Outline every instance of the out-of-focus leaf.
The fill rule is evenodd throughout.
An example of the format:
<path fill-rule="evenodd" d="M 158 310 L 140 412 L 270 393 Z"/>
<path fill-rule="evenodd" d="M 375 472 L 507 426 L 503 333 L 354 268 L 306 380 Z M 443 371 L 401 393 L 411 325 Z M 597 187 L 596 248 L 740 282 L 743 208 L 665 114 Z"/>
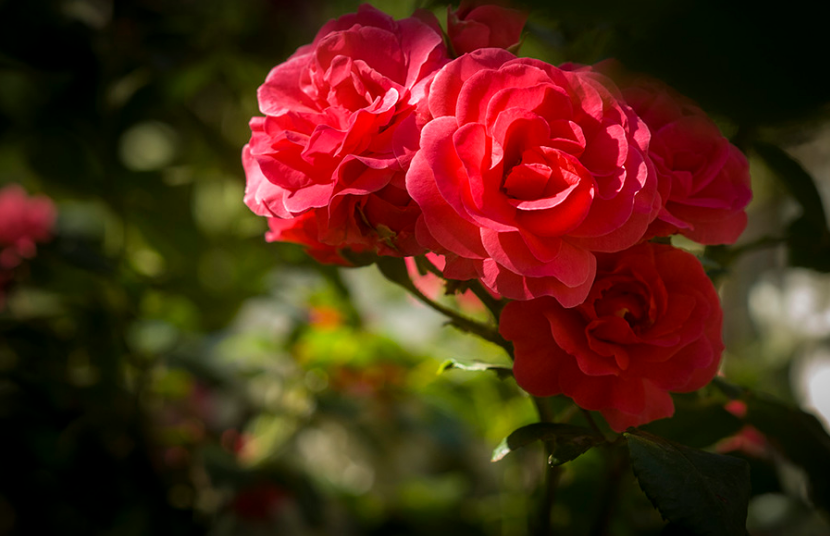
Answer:
<path fill-rule="evenodd" d="M 606 443 L 605 439 L 588 428 L 566 424 L 541 422 L 528 425 L 515 430 L 502 441 L 494 450 L 491 461 L 495 462 L 502 459 L 511 452 L 538 440 L 553 442 L 552 454 L 548 462 L 552 465 L 560 465 L 574 459 L 599 444 Z"/>
<path fill-rule="evenodd" d="M 784 185 L 802 207 L 806 218 L 818 228 L 822 228 L 827 232 L 826 217 L 820 195 L 813 179 L 802 166 L 782 149 L 774 145 L 757 141 L 754 145 L 755 151 L 778 177 Z"/>
<path fill-rule="evenodd" d="M 724 409 L 722 402 L 711 398 L 705 398 L 694 395 L 674 395 L 675 413 L 672 418 L 655 421 L 642 427 L 646 431 L 682 444 L 696 448 L 703 448 L 714 444 L 719 440 L 737 433 L 743 425 L 742 421 Z"/>
<path fill-rule="evenodd" d="M 830 272 L 830 234 L 825 227 L 819 226 L 805 214 L 791 223 L 787 230 L 788 260 L 790 265 L 808 268 L 822 272 Z"/>
<path fill-rule="evenodd" d="M 681 528 L 702 536 L 742 536 L 746 534 L 745 524 L 750 493 L 749 467 L 746 462 L 737 458 L 707 452 L 683 446 L 642 431 L 626 434 L 633 470 L 643 490 L 664 518 Z"/>
<path fill-rule="evenodd" d="M 810 484 L 810 496 L 815 505 L 830 513 L 830 444 L 830 437 L 816 417 L 799 409 L 791 407 L 772 398 L 748 392 L 745 397 L 747 408 L 746 420 L 764 434 L 771 443 L 793 462 L 803 468 L 807 474 Z"/>
<path fill-rule="evenodd" d="M 485 371 L 489 370 L 494 372 L 498 375 L 499 379 L 504 379 L 512 376 L 513 374 L 511 368 L 500 365 L 476 361 L 468 362 L 461 362 L 454 359 L 448 359 L 441 364 L 438 371 L 439 374 L 452 369 L 456 369 L 466 371 Z"/>

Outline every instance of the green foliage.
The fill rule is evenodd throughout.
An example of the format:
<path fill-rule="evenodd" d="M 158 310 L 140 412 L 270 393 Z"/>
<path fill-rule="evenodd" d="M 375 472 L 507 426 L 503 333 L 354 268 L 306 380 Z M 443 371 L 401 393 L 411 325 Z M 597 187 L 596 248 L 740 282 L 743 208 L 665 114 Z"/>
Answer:
<path fill-rule="evenodd" d="M 758 141 L 753 145 L 753 149 L 773 171 L 790 193 L 801 206 L 803 210 L 803 215 L 814 227 L 827 231 L 827 223 L 825 211 L 817 188 L 814 180 L 806 170 L 795 160 L 780 148 L 774 145 Z"/>
<path fill-rule="evenodd" d="M 771 398 L 760 394 L 748 393 L 744 398 L 747 404 L 746 420 L 766 436 L 786 457 L 805 471 L 810 485 L 810 497 L 815 504 L 830 515 L 830 482 L 827 477 L 830 473 L 830 436 L 815 416 Z"/>
<path fill-rule="evenodd" d="M 641 487 L 665 519 L 695 535 L 706 536 L 743 536 L 746 532 L 745 525 L 750 494 L 749 469 L 747 463 L 737 458 L 707 452 L 679 445 L 645 432 L 637 431 L 626 434 L 632 467 Z"/>
<path fill-rule="evenodd" d="M 575 459 L 595 446 L 606 443 L 605 438 L 588 428 L 566 424 L 541 422 L 531 424 L 515 430 L 500 443 L 493 452 L 491 461 L 495 462 L 503 459 L 509 453 L 537 441 L 550 442 L 550 452 L 549 465 L 557 466 Z"/>
<path fill-rule="evenodd" d="M 724 409 L 722 400 L 714 397 L 706 397 L 695 394 L 675 395 L 675 415 L 668 419 L 663 419 L 644 425 L 642 429 L 655 435 L 669 439 L 677 443 L 696 448 L 703 448 L 710 447 L 718 441 L 737 433 L 743 425 L 742 421 Z"/>
<path fill-rule="evenodd" d="M 369 272 L 320 266 L 295 245 L 264 243 L 265 222 L 244 208 L 240 148 L 249 139 L 248 119 L 257 113 L 256 89 L 271 68 L 310 41 L 325 20 L 356 9 L 358 2 L 169 2 L 80 0 L 0 3 L 0 184 L 15 182 L 55 198 L 60 214 L 56 238 L 21 270 L 0 318 L 0 425 L 7 433 L 0 445 L 0 534 L 332 534 L 440 534 L 525 535 L 546 466 L 536 450 L 521 448 L 542 440 L 552 451 L 548 461 L 561 477 L 551 522 L 563 534 L 657 535 L 662 525 L 626 466 L 625 452 L 597 434 L 563 397 L 550 401 L 559 423 L 536 423 L 532 402 L 510 381 L 498 382 L 490 374 L 434 373 L 439 370 L 492 371 L 503 379 L 511 374 L 503 350 L 510 351 L 485 312 L 467 315 L 450 297 L 436 298 L 437 316 L 385 295 L 361 296 L 354 279 L 366 276 L 372 288 L 385 286 Z M 782 149 L 789 140 L 775 126 L 817 113 L 827 101 L 827 84 L 815 82 L 823 46 L 802 46 L 789 25 L 773 25 L 761 11 L 725 10 L 718 3 L 708 15 L 690 3 L 526 3 L 536 7 L 522 53 L 555 61 L 592 61 L 613 55 L 660 76 L 723 115 L 724 121 L 782 181 L 804 212 L 787 230 L 791 264 L 830 273 L 830 238 L 814 178 Z M 748 403 L 745 420 L 724 411 L 722 400 L 706 393 L 675 396 L 676 416 L 647 426 L 626 436 L 638 482 L 672 524 L 702 534 L 739 534 L 746 503 L 744 465 L 734 459 L 688 448 L 719 447 L 748 422 L 805 475 L 814 504 L 830 513 L 830 440 L 817 419 L 793 406 L 740 390 L 728 394 Z M 743 453 L 753 470 L 754 493 L 783 493 L 780 458 Z M 467 334 L 446 330 L 403 344 L 389 319 L 403 309 L 418 311 L 400 321 L 404 326 L 444 318 Z M 385 278 L 417 295 L 401 258 L 376 262 Z M 740 249 L 718 248 L 726 267 Z M 496 316 L 503 302 L 479 296 Z M 751 361 L 759 379 L 775 368 Z M 503 437 L 493 456 L 500 464 L 487 464 L 487 451 Z M 786 64 L 794 76 L 769 77 Z M 369 265 L 378 259 L 354 256 L 355 265 Z M 752 140 L 761 127 L 769 145 Z M 449 290 L 466 291 L 467 283 L 453 282 Z M 824 38 L 806 29 L 803 38 Z"/>
<path fill-rule="evenodd" d="M 770 169 L 802 208 L 802 215 L 792 222 L 787 229 L 787 239 L 790 265 L 810 268 L 823 272 L 830 272 L 830 232 L 827 225 L 826 213 L 814 178 L 794 159 L 782 149 L 772 144 L 758 141 L 753 145 L 753 149 Z"/>
<path fill-rule="evenodd" d="M 499 379 L 505 379 L 513 376 L 512 369 L 504 366 L 495 364 L 475 361 L 473 362 L 462 361 L 450 359 L 443 362 L 440 366 L 438 372 L 442 373 L 452 369 L 456 369 L 466 371 L 485 371 L 487 370 L 495 372 Z"/>

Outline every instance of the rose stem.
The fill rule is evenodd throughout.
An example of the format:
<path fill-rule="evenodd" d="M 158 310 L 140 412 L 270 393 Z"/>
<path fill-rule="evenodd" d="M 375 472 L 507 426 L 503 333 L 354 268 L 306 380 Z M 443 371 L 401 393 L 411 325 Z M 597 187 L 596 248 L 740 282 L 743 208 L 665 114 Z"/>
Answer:
<path fill-rule="evenodd" d="M 627 467 L 628 463 L 628 457 L 612 447 L 608 446 L 603 448 L 606 460 L 607 468 L 607 476 L 601 499 L 600 508 L 595 523 L 591 529 L 590 536 L 605 536 L 609 534 L 608 530 L 610 522 L 613 516 L 614 508 L 616 502 L 618 498 L 621 478 Z"/>
<path fill-rule="evenodd" d="M 491 313 L 497 322 L 504 304 L 501 300 L 495 299 L 476 279 L 468 282 L 468 287 L 479 299 Z M 415 258 L 417 264 L 421 269 L 429 272 L 443 279 L 444 279 L 443 272 L 425 257 L 421 256 Z"/>
<path fill-rule="evenodd" d="M 545 453 L 544 464 L 545 472 L 541 502 L 539 510 L 538 524 L 535 532 L 536 536 L 549 536 L 553 534 L 552 527 L 552 516 L 556 495 L 556 490 L 560 476 L 562 471 L 560 467 L 550 467 L 549 460 L 553 454 L 554 444 L 552 441 L 544 441 Z M 539 415 L 540 422 L 554 422 L 554 415 L 547 398 L 537 397 L 533 396 L 532 399 Z"/>
<path fill-rule="evenodd" d="M 500 346 L 512 357 L 512 345 L 506 340 L 496 331 L 488 326 L 459 314 L 448 308 L 435 302 L 422 293 L 414 284 L 411 280 L 401 281 L 387 277 L 391 281 L 403 287 L 424 304 L 442 314 L 450 319 L 450 323 L 463 331 L 475 334 L 484 339 Z"/>

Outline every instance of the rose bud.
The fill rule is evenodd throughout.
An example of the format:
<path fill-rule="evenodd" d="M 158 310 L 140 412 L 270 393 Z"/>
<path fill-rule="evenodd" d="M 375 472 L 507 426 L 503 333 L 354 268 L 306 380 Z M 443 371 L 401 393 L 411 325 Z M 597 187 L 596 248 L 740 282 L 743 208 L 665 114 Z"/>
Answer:
<path fill-rule="evenodd" d="M 527 13 L 497 5 L 485 4 L 471 0 L 462 0 L 458 9 L 454 10 L 448 5 L 448 35 L 454 51 L 458 56 L 483 48 L 501 48 L 516 52 L 520 44 L 522 31 L 527 19 Z"/>
<path fill-rule="evenodd" d="M 747 219 L 745 208 L 752 198 L 748 162 L 743 154 L 723 136 L 712 120 L 693 102 L 657 80 L 640 78 L 622 91 L 626 101 L 645 122 L 653 134 L 649 154 L 654 163 L 664 204 L 648 235 L 663 236 L 678 233 L 705 245 L 734 243 L 746 227 Z"/>

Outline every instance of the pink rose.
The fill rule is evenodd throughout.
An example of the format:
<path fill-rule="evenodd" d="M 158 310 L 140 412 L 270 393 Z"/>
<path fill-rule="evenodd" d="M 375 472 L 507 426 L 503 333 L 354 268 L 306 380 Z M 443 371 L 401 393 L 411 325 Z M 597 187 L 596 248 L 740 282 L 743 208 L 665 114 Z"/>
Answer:
<path fill-rule="evenodd" d="M 56 216 L 55 207 L 49 198 L 42 196 L 29 197 L 20 185 L 12 184 L 0 189 L 0 269 L 10 269 L 15 267 L 25 258 L 32 258 L 36 252 L 36 243 L 48 241 L 51 237 L 51 233 Z"/>
<path fill-rule="evenodd" d="M 745 156 L 723 136 L 710 118 L 694 103 L 657 80 L 640 78 L 622 91 L 626 101 L 641 117 L 653 133 L 649 154 L 655 165 L 664 206 L 649 232 L 649 236 L 667 236 L 678 232 L 691 239 L 703 244 L 730 244 L 735 242 L 746 226 L 747 220 L 745 209 L 751 198 L 749 167 Z"/>
<path fill-rule="evenodd" d="M 687 252 L 663 244 L 643 243 L 621 253 L 599 255 L 596 280 L 586 301 L 578 307 L 567 309 L 548 297 L 525 302 L 511 302 L 504 308 L 500 320 L 500 333 L 513 342 L 515 349 L 514 372 L 518 385 L 535 396 L 566 395 L 584 409 L 600 411 L 615 431 L 671 416 L 675 410 L 669 392 L 689 392 L 699 389 L 711 380 L 717 372 L 723 347 L 721 336 L 722 316 L 718 295 L 697 259 Z"/>
<path fill-rule="evenodd" d="M 483 48 L 504 48 L 515 52 L 521 40 L 521 34 L 527 19 L 527 14 L 521 11 L 507 8 L 496 5 L 486 4 L 472 0 L 462 0 L 458 9 L 454 11 L 448 5 L 448 35 L 454 52 L 459 55 Z"/>
<path fill-rule="evenodd" d="M 419 150 L 412 162 L 405 184 L 423 212 L 416 229 L 419 243 L 448 257 L 444 276 L 461 280 L 478 277 L 487 288 L 507 298 L 523 300 L 551 295 L 568 308 L 583 302 L 593 282 L 596 262 L 594 252 L 617 252 L 639 242 L 659 209 L 656 180 L 647 154 L 649 139 L 648 129 L 621 99 L 611 81 L 594 72 L 566 72 L 538 60 L 521 58 L 499 49 L 482 49 L 461 57 L 445 66 L 434 78 L 427 103 L 433 118 L 422 130 Z"/>
<path fill-rule="evenodd" d="M 381 254 L 404 255 L 422 252 L 412 233 L 419 210 L 406 191 L 403 177 L 418 143 L 419 129 L 425 119 L 418 110 L 424 107 L 430 76 L 447 61 L 446 50 L 434 17 L 410 18 L 398 21 L 368 5 L 362 5 L 358 12 L 326 23 L 310 45 L 303 46 L 285 62 L 272 69 L 257 95 L 263 116 L 251 119 L 252 138 L 242 151 L 247 180 L 245 203 L 257 214 L 270 217 L 294 218 L 312 211 L 320 223 L 318 240 L 332 246 L 374 248 Z"/>

